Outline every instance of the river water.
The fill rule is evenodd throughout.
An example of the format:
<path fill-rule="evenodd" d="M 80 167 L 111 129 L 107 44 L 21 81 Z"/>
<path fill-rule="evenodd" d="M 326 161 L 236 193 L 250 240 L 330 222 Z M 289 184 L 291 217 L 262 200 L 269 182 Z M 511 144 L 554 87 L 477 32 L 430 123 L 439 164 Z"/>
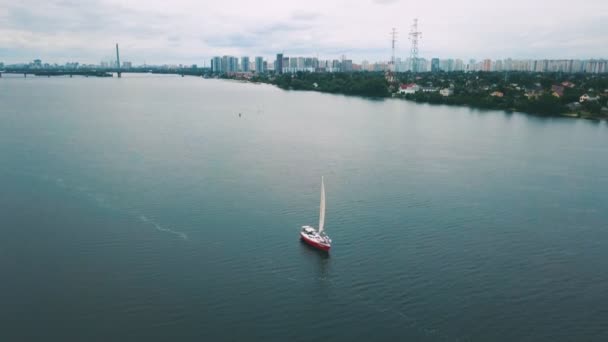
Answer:
<path fill-rule="evenodd" d="M 608 341 L 608 125 L 604 122 L 530 116 L 456 107 L 423 105 L 395 99 L 376 100 L 308 92 L 284 91 L 271 86 L 201 78 L 126 74 L 121 78 L 29 78 L 4 76 L 0 81 L 0 310 L 0 341 L 245 341 L 352 340 L 403 341 Z M 297 241 L 300 225 L 318 223 L 320 177 L 324 175 L 327 198 L 326 230 L 334 242 L 330 255 L 320 253 Z"/>

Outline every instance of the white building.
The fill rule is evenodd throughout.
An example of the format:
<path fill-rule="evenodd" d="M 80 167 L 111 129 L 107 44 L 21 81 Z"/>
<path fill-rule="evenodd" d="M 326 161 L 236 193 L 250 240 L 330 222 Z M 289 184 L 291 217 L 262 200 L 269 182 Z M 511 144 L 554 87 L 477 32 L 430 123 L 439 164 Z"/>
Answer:
<path fill-rule="evenodd" d="M 443 88 L 445 89 L 441 89 L 439 93 L 443 96 L 445 97 L 452 96 L 454 94 L 454 90 L 451 88 Z"/>
<path fill-rule="evenodd" d="M 401 84 L 398 93 L 401 94 L 413 94 L 419 91 L 420 91 L 420 86 L 414 83 L 410 83 L 412 84 Z"/>

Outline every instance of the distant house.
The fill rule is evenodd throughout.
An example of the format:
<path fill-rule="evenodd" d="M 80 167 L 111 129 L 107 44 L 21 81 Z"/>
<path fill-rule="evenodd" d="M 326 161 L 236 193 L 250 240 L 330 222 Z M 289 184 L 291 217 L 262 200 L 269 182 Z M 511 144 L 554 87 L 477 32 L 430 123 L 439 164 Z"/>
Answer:
<path fill-rule="evenodd" d="M 539 85 L 535 85 L 535 86 L 528 88 L 527 89 L 525 95 L 528 99 L 535 99 L 541 96 L 544 92 L 541 86 Z"/>
<path fill-rule="evenodd" d="M 401 84 L 399 90 L 399 94 L 413 94 L 420 90 L 420 86 L 414 83 L 411 83 L 407 84 Z"/>
<path fill-rule="evenodd" d="M 454 94 L 454 90 L 451 88 L 444 88 L 439 91 L 440 95 L 444 96 L 445 97 L 452 96 Z"/>
<path fill-rule="evenodd" d="M 575 84 L 571 82 L 567 81 L 565 81 L 560 84 L 564 87 L 571 88 L 575 87 Z"/>
<path fill-rule="evenodd" d="M 553 85 L 551 89 L 552 95 L 559 98 L 564 96 L 564 86 L 558 85 Z"/>
<path fill-rule="evenodd" d="M 498 97 L 502 98 L 504 95 L 504 93 L 499 91 L 495 91 L 491 93 L 490 96 L 494 97 Z"/>
<path fill-rule="evenodd" d="M 595 96 L 589 96 L 588 94 L 584 94 L 579 98 L 579 102 L 584 103 L 582 102 L 591 101 L 598 101 L 599 99 L 599 97 Z"/>
<path fill-rule="evenodd" d="M 569 103 L 567 106 L 570 110 L 574 112 L 578 111 L 581 107 L 581 104 L 578 102 L 571 102 L 573 103 Z"/>
<path fill-rule="evenodd" d="M 228 72 L 227 75 L 234 78 L 244 80 L 249 80 L 254 75 L 250 72 Z"/>
<path fill-rule="evenodd" d="M 438 88 L 432 87 L 421 87 L 420 89 L 421 91 L 426 93 L 427 92 L 438 92 L 439 90 Z"/>

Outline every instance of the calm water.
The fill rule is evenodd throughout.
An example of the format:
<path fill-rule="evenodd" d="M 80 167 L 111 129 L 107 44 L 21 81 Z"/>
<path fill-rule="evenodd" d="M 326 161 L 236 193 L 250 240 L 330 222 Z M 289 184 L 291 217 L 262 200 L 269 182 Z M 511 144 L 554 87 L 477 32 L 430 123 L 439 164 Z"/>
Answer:
<path fill-rule="evenodd" d="M 274 341 L 317 340 L 500 341 L 608 341 L 608 124 L 580 120 L 538 118 L 517 114 L 415 104 L 397 100 L 376 101 L 308 92 L 286 92 L 271 86 L 195 78 L 127 75 L 124 79 L 4 77 L 0 80 L 0 335 L 1 341 L 171 341 L 254 340 Z M 321 174 L 325 176 L 328 209 L 326 227 L 335 244 L 329 257 L 298 242 L 299 226 L 317 223 Z"/>

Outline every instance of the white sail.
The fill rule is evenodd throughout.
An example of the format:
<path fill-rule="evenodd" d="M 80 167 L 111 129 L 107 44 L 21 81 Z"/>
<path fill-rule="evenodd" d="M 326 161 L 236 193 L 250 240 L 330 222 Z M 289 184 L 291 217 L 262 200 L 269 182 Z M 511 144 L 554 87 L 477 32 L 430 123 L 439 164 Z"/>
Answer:
<path fill-rule="evenodd" d="M 325 194 L 323 176 L 322 177 L 321 189 L 320 206 L 319 227 L 319 233 L 323 232 L 324 227 L 325 215 Z"/>

